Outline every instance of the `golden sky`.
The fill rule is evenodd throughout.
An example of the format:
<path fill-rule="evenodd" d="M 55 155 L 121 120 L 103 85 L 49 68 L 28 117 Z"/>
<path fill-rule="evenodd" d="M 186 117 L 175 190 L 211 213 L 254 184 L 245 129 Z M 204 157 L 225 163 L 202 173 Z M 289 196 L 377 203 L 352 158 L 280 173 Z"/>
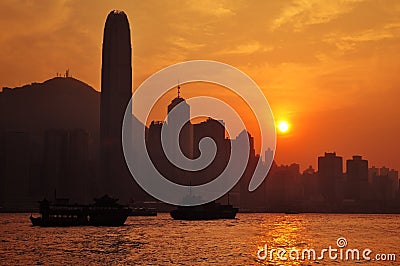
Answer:
<path fill-rule="evenodd" d="M 398 102 L 400 98 L 400 2 L 359 0 L 345 1 L 293 0 L 271 1 L 62 1 L 12 1 L 2 0 L 0 4 L 0 87 L 6 86 L 11 87 L 33 82 L 42 82 L 69 68 L 73 76 L 93 86 L 96 90 L 100 90 L 101 51 L 103 28 L 107 14 L 114 9 L 124 10 L 129 18 L 133 43 L 134 88 L 153 73 L 169 65 L 187 60 L 200 59 L 221 61 L 238 68 L 246 73 L 260 86 L 271 105 L 275 118 L 288 120 L 291 125 L 290 134 L 278 135 L 276 159 L 278 163 L 300 162 L 302 170 L 311 164 L 316 167 L 317 157 L 327 151 L 335 151 L 346 159 L 355 154 L 363 155 L 370 161 L 370 165 L 383 166 L 400 169 L 400 108 Z"/>

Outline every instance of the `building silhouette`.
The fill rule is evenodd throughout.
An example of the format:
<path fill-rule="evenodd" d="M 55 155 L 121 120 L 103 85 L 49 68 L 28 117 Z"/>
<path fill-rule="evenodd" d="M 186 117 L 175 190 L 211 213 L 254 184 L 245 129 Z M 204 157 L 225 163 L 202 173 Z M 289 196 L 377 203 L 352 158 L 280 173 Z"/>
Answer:
<path fill-rule="evenodd" d="M 293 163 L 290 165 L 282 165 L 278 166 L 275 162 L 272 165 L 267 178 L 262 185 L 265 191 L 265 204 L 266 210 L 274 212 L 282 212 L 296 210 L 301 208 L 302 204 L 301 200 L 304 199 L 304 186 L 303 182 L 305 181 L 300 174 L 300 168 L 299 164 Z"/>
<path fill-rule="evenodd" d="M 347 172 L 343 174 L 343 158 L 333 153 L 326 152 L 323 156 L 318 156 L 318 171 L 314 170 L 311 166 L 301 174 L 299 165 L 295 163 L 279 166 L 274 162 L 264 182 L 253 192 L 248 192 L 248 186 L 260 157 L 254 150 L 254 140 L 250 133 L 244 130 L 236 138 L 231 140 L 225 137 L 225 126 L 223 121 L 209 118 L 199 123 L 190 123 L 190 107 L 180 95 L 178 85 L 178 96 L 172 100 L 167 109 L 167 118 L 165 122 L 159 121 L 152 121 L 146 133 L 146 145 L 153 163 L 161 174 L 173 182 L 185 185 L 198 185 L 206 183 L 218 177 L 227 165 L 230 157 L 230 143 L 235 141 L 242 142 L 247 138 L 249 142 L 249 159 L 245 170 L 240 180 L 229 193 L 217 200 L 224 203 L 229 201 L 243 211 L 292 212 L 292 211 L 309 212 L 371 212 L 387 211 L 398 208 L 395 202 L 399 195 L 398 171 L 382 168 L 383 176 L 377 176 L 369 180 L 375 180 L 376 188 L 375 194 L 371 194 L 371 189 L 374 185 L 373 181 L 368 182 L 368 161 L 363 160 L 361 156 L 355 156 L 346 162 Z M 189 172 L 173 165 L 167 157 L 161 141 L 161 134 L 164 125 L 171 136 L 168 136 L 168 142 L 172 142 L 171 138 L 179 135 L 179 146 L 173 149 L 172 154 L 176 153 L 179 148 L 186 157 L 195 159 L 200 156 L 199 144 L 201 140 L 207 137 L 212 139 L 216 145 L 217 151 L 215 158 L 207 167 L 198 171 Z M 273 154 L 273 150 L 269 149 L 265 153 L 265 158 L 270 158 Z M 384 201 L 383 205 L 376 201 L 380 197 Z M 177 105 L 181 110 L 175 113 Z M 182 127 L 184 121 L 188 122 Z"/>
<path fill-rule="evenodd" d="M 178 85 L 177 90 L 177 97 L 175 97 L 167 107 L 167 121 L 165 125 L 166 126 L 167 140 L 163 142 L 165 146 L 171 153 L 173 162 L 179 162 L 178 155 L 179 149 L 185 157 L 189 159 L 193 159 L 193 126 L 190 121 L 190 106 L 186 103 L 185 99 L 180 96 L 180 85 Z M 177 167 L 173 167 L 172 170 L 171 176 L 175 176 L 179 178 L 175 181 L 182 184 L 190 182 L 190 173 L 184 171 L 180 171 Z M 178 138 L 178 145 L 173 145 L 177 143 L 176 138 Z"/>
<path fill-rule="evenodd" d="M 190 107 L 180 95 L 180 86 L 178 86 L 178 94 L 167 107 L 167 118 L 166 122 L 158 121 L 152 121 L 147 131 L 146 138 L 146 143 L 148 152 L 153 163 L 157 169 L 163 176 L 172 181 L 184 185 L 198 185 L 207 183 L 217 177 L 225 168 L 230 156 L 230 144 L 229 139 L 225 139 L 225 131 L 224 122 L 210 118 L 202 122 L 195 124 L 190 123 Z M 163 145 L 171 151 L 172 159 L 175 160 L 179 149 L 185 157 L 191 160 L 200 157 L 199 142 L 206 137 L 212 138 L 217 147 L 216 156 L 210 165 L 198 171 L 187 171 L 175 166 L 167 157 Z M 161 144 L 161 133 L 164 125 L 167 136 L 167 141 Z M 179 135 L 179 146 L 167 146 L 174 142 L 173 138 L 177 138 Z"/>
<path fill-rule="evenodd" d="M 346 170 L 348 186 L 347 197 L 356 200 L 363 200 L 368 199 L 370 193 L 368 183 L 368 161 L 363 159 L 362 160 L 362 156 L 354 155 L 353 158 L 346 161 Z"/>
<path fill-rule="evenodd" d="M 99 149 L 99 106 L 100 94 L 87 84 L 70 77 L 55 77 L 41 83 L 34 83 L 15 88 L 7 88 L 0 93 L 0 211 L 31 211 L 37 207 L 37 201 L 46 197 L 49 201 L 54 201 L 56 197 L 69 198 L 71 202 L 82 203 L 90 202 L 100 194 L 97 188 L 97 169 Z M 15 109 L 15 112 L 5 111 Z"/>
<path fill-rule="evenodd" d="M 2 207 L 6 210 L 22 210 L 33 206 L 30 201 L 29 194 L 30 196 L 30 177 L 31 155 L 29 147 L 29 134 L 25 132 L 13 131 L 15 132 L 0 132 L 0 207 Z"/>
<path fill-rule="evenodd" d="M 91 201 L 94 194 L 90 169 L 89 144 L 89 134 L 85 131 L 81 129 L 68 130 L 62 129 L 53 129 L 45 131 L 44 137 L 43 172 L 40 180 L 41 196 L 53 201 L 59 198 L 67 198 L 72 202 L 87 203 Z"/>
<path fill-rule="evenodd" d="M 264 158 L 264 162 L 269 162 L 273 161 L 273 155 L 274 157 L 273 151 L 269 146 L 268 148 L 265 152 L 264 156 L 265 156 Z"/>
<path fill-rule="evenodd" d="M 319 188 L 320 192 L 326 201 L 333 202 L 340 195 L 341 190 L 339 185 L 342 180 L 343 174 L 343 160 L 341 156 L 337 156 L 335 152 L 331 153 L 326 152 L 324 156 L 318 156 L 318 174 Z"/>
<path fill-rule="evenodd" d="M 255 168 L 260 158 L 255 152 L 254 145 L 254 139 L 249 132 L 243 130 L 236 138 L 231 140 L 225 137 L 226 131 L 224 121 L 214 119 L 210 117 L 201 122 L 192 124 L 189 119 L 190 117 L 190 107 L 178 92 L 178 96 L 172 100 L 167 109 L 168 116 L 166 122 L 156 121 L 152 121 L 146 133 L 146 143 L 150 158 L 158 171 L 166 178 L 173 182 L 188 186 L 193 186 L 207 183 L 215 179 L 224 171 L 228 164 L 231 154 L 231 143 L 236 141 L 241 143 L 245 142 L 247 137 L 249 145 L 249 158 L 247 166 L 238 184 L 230 191 L 229 195 L 225 195 L 218 200 L 224 203 L 229 202 L 237 206 L 250 209 L 256 204 L 261 209 L 263 202 L 258 199 L 264 197 L 264 193 L 259 190 L 253 193 L 248 191 L 248 187 Z M 175 150 L 179 148 L 188 159 L 197 159 L 201 155 L 199 147 L 202 140 L 206 138 L 211 138 L 216 148 L 216 153 L 214 159 L 205 167 L 197 171 L 188 171 L 175 166 L 171 162 L 166 155 L 161 142 L 161 132 L 165 125 L 167 131 L 172 134 L 168 139 L 179 136 L 179 147 L 176 147 L 172 150 L 172 155 L 179 151 Z M 203 146 L 204 150 L 212 147 Z M 169 145 L 169 143 L 164 143 L 164 145 Z M 175 110 L 177 107 L 182 109 Z M 206 142 L 201 145 L 207 145 Z"/>
<path fill-rule="evenodd" d="M 128 103 L 132 95 L 132 77 L 131 54 L 131 37 L 128 19 L 125 13 L 121 11 L 113 11 L 109 13 L 105 23 L 103 40 L 102 61 L 101 88 L 100 123 L 100 170 L 101 180 L 104 186 L 104 192 L 120 198 L 121 202 L 127 202 L 132 194 L 132 180 L 124 158 L 122 147 L 122 125 L 124 113 Z"/>
<path fill-rule="evenodd" d="M 196 174 L 198 183 L 207 183 L 211 181 L 220 175 L 227 166 L 230 154 L 230 140 L 225 138 L 225 123 L 221 120 L 216 120 L 209 117 L 204 121 L 193 125 L 194 130 L 193 143 L 194 158 L 198 158 L 200 155 L 200 150 L 199 148 L 201 140 L 208 137 L 212 139 L 216 145 L 217 151 L 216 155 L 212 163 L 207 167 Z M 203 146 L 204 149 L 210 149 L 209 147 Z"/>
<path fill-rule="evenodd" d="M 395 200 L 398 194 L 399 190 L 399 186 L 398 171 L 393 169 L 389 170 L 389 168 L 385 167 L 377 168 L 374 166 L 368 169 L 368 174 L 369 182 L 372 186 L 372 192 L 375 199 L 380 202 L 389 202 Z"/>

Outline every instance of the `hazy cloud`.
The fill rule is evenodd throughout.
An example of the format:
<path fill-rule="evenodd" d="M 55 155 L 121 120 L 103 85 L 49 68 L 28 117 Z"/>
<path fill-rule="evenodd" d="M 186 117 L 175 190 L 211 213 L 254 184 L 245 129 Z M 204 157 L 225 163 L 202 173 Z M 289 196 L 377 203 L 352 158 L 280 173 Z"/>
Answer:
<path fill-rule="evenodd" d="M 309 25 L 326 23 L 331 21 L 337 18 L 342 14 L 350 12 L 354 7 L 356 3 L 360 2 L 360 0 L 348 0 L 330 1 L 308 0 L 296 0 L 289 4 L 273 22 L 271 26 L 271 30 L 275 30 L 280 28 L 284 26 L 291 27 L 296 31 L 300 31 L 304 29 L 304 27 Z"/>

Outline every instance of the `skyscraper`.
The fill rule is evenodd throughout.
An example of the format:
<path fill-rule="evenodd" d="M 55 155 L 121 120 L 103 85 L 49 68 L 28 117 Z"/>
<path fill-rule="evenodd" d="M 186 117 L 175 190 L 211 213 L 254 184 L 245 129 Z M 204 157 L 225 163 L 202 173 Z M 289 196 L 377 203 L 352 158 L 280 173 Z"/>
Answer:
<path fill-rule="evenodd" d="M 168 106 L 168 115 L 167 120 L 169 139 L 169 143 L 175 143 L 174 139 L 179 135 L 179 143 L 181 147 L 181 150 L 186 157 L 191 158 L 193 157 L 193 127 L 190 121 L 190 106 L 186 102 L 184 98 L 180 97 L 180 87 L 178 84 L 177 90 L 178 94 L 176 98 L 174 98 Z M 177 148 L 173 146 L 171 148 L 173 154 L 177 154 L 178 151 L 174 148 Z M 179 130 L 182 123 L 183 127 L 179 133 Z M 174 112 L 171 111 L 174 109 Z"/>
<path fill-rule="evenodd" d="M 129 188 L 133 181 L 130 177 L 130 174 L 125 162 L 122 147 L 122 125 L 124 113 L 128 103 L 132 95 L 132 76 L 131 53 L 131 40 L 129 24 L 126 14 L 121 11 L 112 11 L 108 15 L 105 25 L 103 39 L 102 62 L 101 91 L 101 100 L 100 123 L 101 166 L 100 167 L 102 180 L 105 187 L 104 192 L 109 193 L 114 196 L 118 197 L 125 202 L 132 192 L 129 192 Z"/>
<path fill-rule="evenodd" d="M 336 198 L 342 193 L 339 193 L 337 185 L 339 181 L 343 175 L 343 160 L 341 156 L 337 156 L 335 152 L 332 153 L 326 152 L 324 156 L 318 156 L 318 174 L 320 191 L 322 195 L 326 201 L 331 202 Z"/>
<path fill-rule="evenodd" d="M 347 174 L 347 178 L 349 187 L 349 191 L 348 193 L 349 197 L 357 200 L 369 198 L 368 175 L 368 161 L 362 158 L 362 156 L 355 155 L 351 160 L 346 161 Z"/>

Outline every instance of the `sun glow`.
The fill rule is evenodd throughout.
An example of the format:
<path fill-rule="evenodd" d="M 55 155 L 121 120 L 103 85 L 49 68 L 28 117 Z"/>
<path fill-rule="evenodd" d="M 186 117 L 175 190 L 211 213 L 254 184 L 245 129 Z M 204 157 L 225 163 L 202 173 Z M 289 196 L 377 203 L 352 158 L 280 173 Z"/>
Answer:
<path fill-rule="evenodd" d="M 288 132 L 290 127 L 289 123 L 286 121 L 280 121 L 279 123 L 278 121 L 277 127 L 278 131 L 283 134 Z"/>

